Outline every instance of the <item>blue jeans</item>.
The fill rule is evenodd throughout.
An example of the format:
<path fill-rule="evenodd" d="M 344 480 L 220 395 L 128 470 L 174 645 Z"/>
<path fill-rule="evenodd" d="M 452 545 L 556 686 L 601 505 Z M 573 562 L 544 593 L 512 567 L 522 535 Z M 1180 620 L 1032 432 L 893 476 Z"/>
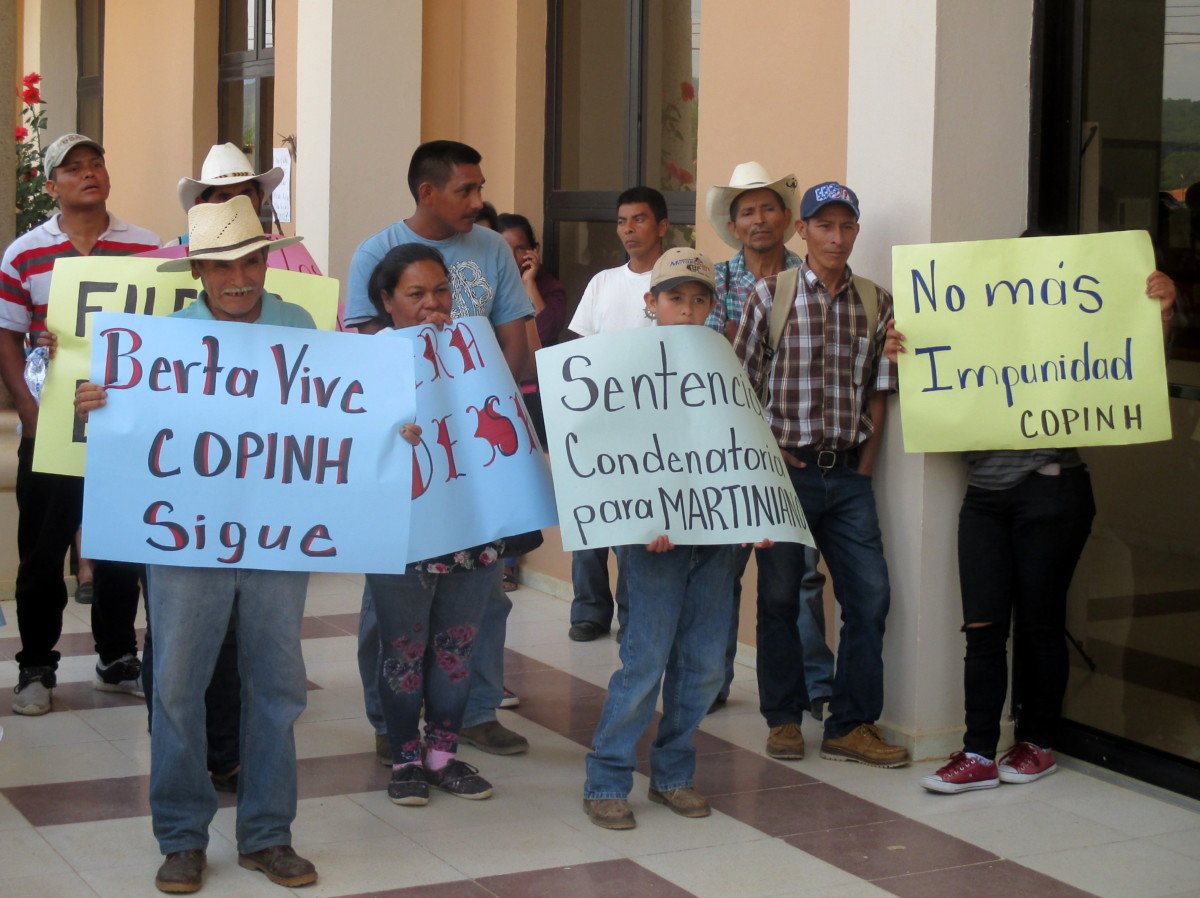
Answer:
<path fill-rule="evenodd" d="M 733 584 L 734 546 L 679 546 L 663 554 L 649 553 L 641 545 L 623 547 L 630 599 L 628 624 L 620 649 L 621 667 L 610 678 L 607 699 L 586 762 L 585 798 L 590 799 L 626 798 L 631 790 L 637 743 L 652 719 L 661 683 L 664 711 L 650 754 L 652 787 L 662 792 L 692 786 L 696 758 L 692 737 L 720 688 Z"/>
<path fill-rule="evenodd" d="M 835 658 L 826 640 L 823 592 L 826 579 L 817 566 L 820 555 L 816 550 L 806 547 L 806 570 L 800 589 L 798 624 L 799 637 L 804 648 L 804 668 L 806 688 L 811 702 L 828 699 L 833 689 Z M 717 700 L 724 701 L 728 699 L 733 680 L 740 619 L 741 583 L 752 549 L 748 546 L 735 548 L 734 602 L 732 608 L 730 631 L 725 654 L 725 678 Z"/>
<path fill-rule="evenodd" d="M 609 583 L 608 558 L 608 547 L 594 548 L 572 552 L 572 583 L 574 594 L 571 610 L 571 624 L 594 623 L 606 631 L 611 629 L 614 613 L 614 599 Z M 623 561 L 624 547 L 614 547 L 618 565 L 615 606 L 619 626 L 624 629 L 628 616 L 628 604 L 627 587 Z"/>
<path fill-rule="evenodd" d="M 205 744 L 205 694 L 232 616 L 238 637 L 238 665 L 242 681 L 241 749 L 236 836 L 239 853 L 250 853 L 277 845 L 289 845 L 297 798 L 293 725 L 306 705 L 306 683 L 300 636 L 308 573 L 150 565 L 148 569 L 149 609 L 155 644 L 150 796 L 154 832 L 163 853 L 207 848 L 209 824 L 217 808 L 216 795 L 208 775 Z"/>
<path fill-rule="evenodd" d="M 826 472 L 811 464 L 801 469 L 789 468 L 791 479 L 820 552 L 824 555 L 831 574 L 842 621 L 830 715 L 825 724 L 825 738 L 839 738 L 861 724 L 875 722 L 883 710 L 883 635 L 891 595 L 871 479 L 841 465 Z M 800 721 L 809 704 L 805 676 L 805 654 L 798 627 L 801 585 L 809 565 L 802 545 L 781 542 L 769 549 L 757 550 L 758 568 L 757 666 L 761 712 L 771 727 Z"/>
<path fill-rule="evenodd" d="M 377 735 L 388 735 L 378 685 L 382 659 L 378 619 L 371 591 L 370 582 L 364 582 L 359 624 L 357 657 L 364 694 L 364 702 L 367 717 Z"/>
<path fill-rule="evenodd" d="M 485 606 L 491 601 L 490 590 L 496 565 L 440 575 L 414 573 L 366 576 L 378 615 L 382 658 L 377 688 L 382 704 L 394 765 L 421 759 L 420 716 L 424 705 L 427 747 L 441 751 L 455 752 L 471 678 L 471 659 Z"/>
<path fill-rule="evenodd" d="M 488 573 L 488 580 L 479 588 L 487 590 L 488 595 L 484 607 L 482 620 L 474 651 L 470 687 L 462 722 L 463 729 L 496 720 L 496 711 L 503 697 L 504 683 L 504 649 L 506 640 L 507 620 L 512 608 L 512 601 L 502 588 L 502 564 L 494 564 L 485 569 Z"/>

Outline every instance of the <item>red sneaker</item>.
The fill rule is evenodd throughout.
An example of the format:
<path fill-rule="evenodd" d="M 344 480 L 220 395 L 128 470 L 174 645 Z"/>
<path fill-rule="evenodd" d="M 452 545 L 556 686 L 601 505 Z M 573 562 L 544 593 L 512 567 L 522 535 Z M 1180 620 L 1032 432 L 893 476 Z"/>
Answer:
<path fill-rule="evenodd" d="M 1052 750 L 1041 748 L 1029 742 L 1018 742 L 999 760 L 999 777 L 1002 782 L 1016 784 L 1029 783 L 1055 772 L 1058 768 Z"/>
<path fill-rule="evenodd" d="M 922 777 L 920 782 L 923 787 L 934 792 L 953 794 L 971 790 L 984 789 L 997 787 L 1000 783 L 995 762 L 959 751 L 950 756 L 949 762 L 933 774 Z"/>

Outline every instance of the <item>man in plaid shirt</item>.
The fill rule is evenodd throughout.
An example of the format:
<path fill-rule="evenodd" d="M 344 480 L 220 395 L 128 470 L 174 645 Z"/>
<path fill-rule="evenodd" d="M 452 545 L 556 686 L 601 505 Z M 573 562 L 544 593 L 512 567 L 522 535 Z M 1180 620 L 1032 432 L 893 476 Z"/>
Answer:
<path fill-rule="evenodd" d="M 886 394 L 896 389 L 895 369 L 882 353 L 887 325 L 892 317 L 892 298 L 884 291 L 852 275 L 847 263 L 859 231 L 859 201 L 852 190 L 836 182 L 825 182 L 804 192 L 796 228 L 808 247 L 792 297 L 773 297 L 779 275 L 759 281 L 745 309 L 733 346 L 756 388 L 767 387 L 766 414 L 782 451 L 810 527 L 829 568 L 843 619 L 833 694 L 821 749 L 821 757 L 894 768 L 910 763 L 907 749 L 884 741 L 875 725 L 883 705 L 882 637 L 891 595 L 871 481 L 882 431 Z M 775 757 L 803 758 L 802 712 L 809 707 L 797 621 L 799 588 L 807 567 L 802 545 L 783 543 L 758 551 L 758 675 L 761 709 L 770 729 L 767 751 Z M 778 299 L 792 305 L 774 354 L 768 346 L 772 305 Z"/>

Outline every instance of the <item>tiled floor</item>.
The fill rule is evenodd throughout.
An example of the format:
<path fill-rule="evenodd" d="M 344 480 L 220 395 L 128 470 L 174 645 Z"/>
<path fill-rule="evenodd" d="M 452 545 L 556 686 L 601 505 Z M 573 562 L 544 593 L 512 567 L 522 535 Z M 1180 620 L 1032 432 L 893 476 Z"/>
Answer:
<path fill-rule="evenodd" d="M 504 722 L 531 738 L 530 754 L 502 759 L 464 748 L 462 755 L 496 784 L 496 796 L 485 802 L 465 802 L 437 793 L 426 808 L 397 808 L 385 798 L 387 771 L 374 761 L 372 733 L 363 716 L 353 634 L 361 580 L 350 576 L 321 576 L 311 582 L 304 646 L 310 687 L 308 707 L 297 728 L 301 804 L 293 835 L 297 848 L 319 866 L 320 883 L 296 894 L 311 896 L 377 895 L 482 898 L 489 896 L 869 896 L 1200 896 L 1200 805 L 1068 760 L 1056 775 L 1034 785 L 949 796 L 928 794 L 916 783 L 935 763 L 888 771 L 809 758 L 794 764 L 765 759 L 752 670 L 740 668 L 728 708 L 707 718 L 699 738 L 698 788 L 710 796 L 716 812 L 705 820 L 684 820 L 645 800 L 644 765 L 632 797 L 639 825 L 633 832 L 608 832 L 590 825 L 580 809 L 583 757 L 617 653 L 612 638 L 579 645 L 566 639 L 568 604 L 527 587 L 516 593 L 509 633 L 509 685 L 522 696 L 519 710 L 501 712 Z M 87 615 L 71 605 L 54 714 L 31 719 L 12 716 L 4 697 L 0 718 L 0 896 L 149 896 L 159 856 L 150 828 L 146 795 L 149 755 L 144 710 L 135 699 L 92 691 Z M 233 808 L 226 799 L 213 824 L 205 896 L 280 895 L 282 890 L 236 865 Z M 0 686 L 15 682 L 15 608 L 4 603 L 8 625 L 0 630 Z M 806 737 L 815 748 L 819 731 L 806 722 Z"/>

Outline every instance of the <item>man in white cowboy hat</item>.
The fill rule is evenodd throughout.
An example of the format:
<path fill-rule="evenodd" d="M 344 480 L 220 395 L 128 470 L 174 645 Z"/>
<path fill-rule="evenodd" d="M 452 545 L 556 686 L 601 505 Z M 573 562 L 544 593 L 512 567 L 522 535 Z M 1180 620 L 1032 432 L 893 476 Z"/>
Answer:
<path fill-rule="evenodd" d="M 800 267 L 802 258 L 784 245 L 795 233 L 792 214 L 795 208 L 797 181 L 792 173 L 774 180 L 760 163 L 752 161 L 736 165 L 728 185 L 711 186 L 706 197 L 706 212 L 712 226 L 722 240 L 738 251 L 731 259 L 717 264 L 717 303 L 706 324 L 724 333 L 732 343 L 745 305 L 757 280 L 777 274 L 786 268 Z"/>
<path fill-rule="evenodd" d="M 245 154 L 231 143 L 212 146 L 203 163 L 199 180 L 185 177 L 179 180 L 177 191 L 181 205 L 186 213 L 197 203 L 224 203 L 236 196 L 247 196 L 251 201 L 256 215 L 260 215 L 265 199 L 278 187 L 284 176 L 283 168 L 274 167 L 264 173 L 254 173 L 252 164 Z"/>
<path fill-rule="evenodd" d="M 14 401 L 22 426 L 16 481 L 19 563 L 15 593 L 22 648 L 16 655 L 20 673 L 11 706 L 16 714 L 35 716 L 50 712 L 60 654 L 54 649 L 61 633 L 67 593 L 63 577 L 64 559 L 78 529 L 82 511 L 82 477 L 33 472 L 32 461 L 39 406 L 24 379 L 26 335 L 35 341 L 44 331 L 53 265 L 60 258 L 95 255 L 132 255 L 158 248 L 159 238 L 146 229 L 123 222 L 106 209 L 111 187 L 102 145 L 81 134 L 67 134 L 50 144 L 44 153 L 45 189 L 58 203 L 59 211 L 43 224 L 18 237 L 5 251 L 0 267 L 0 374 Z M 99 690 L 141 694 L 134 622 L 140 595 L 136 566 L 101 561 L 96 568 L 92 628 L 99 656 L 95 684 Z"/>
<path fill-rule="evenodd" d="M 796 205 L 797 180 L 791 173 L 775 180 L 759 162 L 751 161 L 735 166 L 728 185 L 711 186 L 706 197 L 706 212 L 715 231 L 728 244 L 738 250 L 732 258 L 716 265 L 716 304 L 706 323 L 733 341 L 746 303 L 753 291 L 756 281 L 802 265 L 803 257 L 788 249 L 785 242 L 795 234 L 792 212 Z M 805 653 L 805 676 L 814 713 L 820 720 L 821 708 L 831 694 L 834 671 L 834 657 L 826 642 L 823 601 L 824 576 L 817 567 L 819 554 L 806 547 L 807 570 L 801 589 L 798 626 Z M 733 615 L 726 649 L 725 680 L 711 710 L 717 710 L 727 702 L 734 676 L 742 580 L 752 549 L 748 546 L 736 550 Z M 769 743 L 767 753 L 784 758 L 794 757 L 795 751 Z"/>
<path fill-rule="evenodd" d="M 886 395 L 897 387 L 895 366 L 882 353 L 892 310 L 892 297 L 873 283 L 853 273 L 848 264 L 859 230 L 860 204 L 853 190 L 833 180 L 809 187 L 800 201 L 796 227 L 808 250 L 800 268 L 758 281 L 745 309 L 733 346 L 756 390 L 763 396 L 765 414 L 789 467 L 790 476 L 815 540 L 829 567 L 842 620 L 834 687 L 819 754 L 825 758 L 893 769 L 910 763 L 906 748 L 886 742 L 875 724 L 883 708 L 883 637 L 890 600 L 890 587 L 871 479 L 882 440 Z M 776 757 L 803 758 L 802 713 L 810 707 L 803 669 L 804 650 L 797 633 L 798 603 L 807 564 L 802 545 L 784 542 L 758 551 L 757 669 L 761 711 L 769 726 L 768 751 Z"/>
<path fill-rule="evenodd" d="M 155 641 L 150 793 L 153 828 L 165 860 L 155 876 L 158 889 L 174 893 L 195 892 L 201 887 L 210 822 L 217 809 L 217 798 L 206 765 L 204 696 L 211 671 L 231 620 L 238 633 L 240 671 L 247 708 L 243 713 L 236 835 L 240 866 L 264 872 L 271 881 L 291 888 L 316 882 L 316 868 L 291 849 L 291 824 L 296 814 L 297 792 L 293 724 L 306 705 L 306 683 L 300 634 L 308 577 L 306 572 L 148 565 L 150 624 Z M 264 290 L 267 249 L 302 239 L 297 237 L 274 241 L 264 234 L 249 197 L 239 196 L 224 204 L 197 204 L 189 210 L 188 256 L 159 264 L 159 271 L 190 270 L 204 288 L 197 299 L 172 317 L 315 328 L 309 312 Z M 86 382 L 76 392 L 76 408 L 82 417 L 105 404 L 105 388 Z"/>

